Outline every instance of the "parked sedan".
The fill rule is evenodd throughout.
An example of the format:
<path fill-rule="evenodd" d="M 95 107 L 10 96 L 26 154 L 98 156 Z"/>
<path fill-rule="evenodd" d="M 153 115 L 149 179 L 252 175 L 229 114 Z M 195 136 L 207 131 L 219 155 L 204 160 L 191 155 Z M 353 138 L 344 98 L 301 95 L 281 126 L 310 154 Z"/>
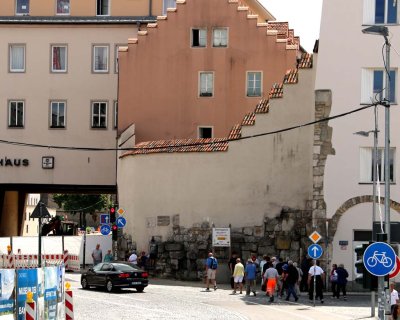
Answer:
<path fill-rule="evenodd" d="M 148 284 L 148 273 L 135 265 L 127 262 L 120 262 L 116 261 L 114 262 L 106 262 L 98 264 L 81 275 L 81 284 L 83 289 L 88 289 L 93 286 L 98 287 L 105 287 L 108 292 L 112 291 L 119 288 L 134 288 L 141 293 Z"/>

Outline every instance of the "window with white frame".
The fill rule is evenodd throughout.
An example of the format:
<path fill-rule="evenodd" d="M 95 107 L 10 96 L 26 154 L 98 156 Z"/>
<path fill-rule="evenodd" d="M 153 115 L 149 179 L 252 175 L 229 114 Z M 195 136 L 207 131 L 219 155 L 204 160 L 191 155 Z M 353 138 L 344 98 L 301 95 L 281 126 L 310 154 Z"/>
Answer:
<path fill-rule="evenodd" d="M 360 147 L 360 183 L 373 183 L 373 156 L 374 148 L 370 147 Z M 378 148 L 377 153 L 377 177 L 380 182 L 385 182 L 384 154 L 384 148 Z M 394 173 L 395 161 L 395 148 L 390 148 L 389 163 L 389 170 L 390 182 L 394 182 L 395 172 Z"/>
<path fill-rule="evenodd" d="M 198 138 L 204 138 L 204 139 L 208 138 L 212 138 L 213 136 L 213 128 L 208 126 L 200 126 L 202 127 L 198 127 Z"/>
<path fill-rule="evenodd" d="M 56 0 L 56 13 L 59 15 L 69 15 L 70 13 L 70 0 Z"/>
<path fill-rule="evenodd" d="M 15 0 L 16 6 L 16 14 L 19 15 L 28 15 L 29 13 L 29 0 Z"/>
<path fill-rule="evenodd" d="M 9 71 L 12 72 L 25 72 L 25 45 L 21 44 L 11 44 L 9 47 L 10 54 L 9 59 L 10 64 L 9 67 Z"/>
<path fill-rule="evenodd" d="M 206 47 L 207 39 L 207 30 L 204 28 L 192 28 L 191 31 L 191 46 L 194 47 Z"/>
<path fill-rule="evenodd" d="M 364 14 L 363 20 L 363 24 L 367 25 L 382 24 L 397 24 L 398 16 L 398 0 L 364 0 L 363 16 Z"/>
<path fill-rule="evenodd" d="M 361 103 L 365 104 L 369 104 L 378 101 L 383 101 L 385 97 L 386 80 L 385 69 L 362 69 L 362 73 L 361 78 L 362 78 L 361 93 Z M 396 103 L 396 94 L 397 70 L 391 68 L 390 73 L 390 103 Z"/>
<path fill-rule="evenodd" d="M 107 102 L 92 102 L 91 113 L 91 127 L 94 128 L 107 128 Z"/>
<path fill-rule="evenodd" d="M 114 118 L 113 125 L 114 123 L 114 128 L 115 130 L 118 126 L 118 101 L 114 101 Z"/>
<path fill-rule="evenodd" d="M 66 72 L 67 70 L 67 46 L 63 45 L 52 45 L 51 48 L 51 71 L 54 72 Z"/>
<path fill-rule="evenodd" d="M 228 43 L 228 29 L 226 28 L 214 28 L 213 31 L 213 47 L 227 47 Z"/>
<path fill-rule="evenodd" d="M 108 72 L 109 51 L 109 47 L 104 45 L 94 45 L 93 48 L 93 72 Z"/>
<path fill-rule="evenodd" d="M 176 0 L 163 0 L 163 15 L 166 15 L 167 13 L 167 9 L 170 8 L 176 8 Z"/>
<path fill-rule="evenodd" d="M 15 128 L 23 128 L 24 126 L 24 101 L 9 101 L 8 120 L 8 127 Z"/>
<path fill-rule="evenodd" d="M 257 71 L 258 72 L 247 72 L 247 96 L 250 97 L 260 97 L 262 94 L 262 73 Z"/>
<path fill-rule="evenodd" d="M 212 97 L 213 95 L 214 77 L 214 73 L 212 72 L 200 72 L 199 79 L 199 93 L 200 97 Z"/>
<path fill-rule="evenodd" d="M 66 107 L 66 103 L 63 101 L 51 101 L 50 104 L 50 110 L 51 114 L 50 121 L 50 127 L 53 128 L 65 128 L 65 121 Z"/>
<path fill-rule="evenodd" d="M 98 16 L 101 15 L 110 15 L 110 0 L 97 0 L 97 9 L 96 13 Z"/>

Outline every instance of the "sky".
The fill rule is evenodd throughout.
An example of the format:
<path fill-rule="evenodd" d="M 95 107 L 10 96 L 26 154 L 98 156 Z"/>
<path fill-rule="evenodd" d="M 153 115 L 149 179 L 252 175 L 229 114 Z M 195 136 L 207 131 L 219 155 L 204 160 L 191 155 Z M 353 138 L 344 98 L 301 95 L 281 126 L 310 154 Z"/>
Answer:
<path fill-rule="evenodd" d="M 259 0 L 260 3 L 275 17 L 277 21 L 289 22 L 289 28 L 294 29 L 296 36 L 300 36 L 300 43 L 308 52 L 312 52 L 314 46 L 315 40 L 319 38 L 320 20 L 321 16 L 322 2 L 324 0 Z"/>

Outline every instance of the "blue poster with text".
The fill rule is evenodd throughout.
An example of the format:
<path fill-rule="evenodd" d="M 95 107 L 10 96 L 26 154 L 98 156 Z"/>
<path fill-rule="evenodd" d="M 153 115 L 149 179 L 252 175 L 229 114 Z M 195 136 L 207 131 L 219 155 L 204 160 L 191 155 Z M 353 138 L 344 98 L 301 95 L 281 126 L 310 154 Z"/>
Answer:
<path fill-rule="evenodd" d="M 14 319 L 14 315 L 13 317 L 15 306 L 14 300 L 15 298 L 15 274 L 13 269 L 0 269 L 0 319 Z"/>
<path fill-rule="evenodd" d="M 25 316 L 25 308 L 26 296 L 29 291 L 33 293 L 33 298 L 37 304 L 37 290 L 38 278 L 37 269 L 20 269 L 16 270 L 17 274 L 17 303 L 18 307 L 17 318 L 19 320 L 24 320 Z"/>
<path fill-rule="evenodd" d="M 49 320 L 57 320 L 57 298 L 58 276 L 58 267 L 56 266 L 54 267 L 48 267 L 44 268 L 45 275 L 44 280 L 45 289 L 44 302 L 44 319 Z"/>

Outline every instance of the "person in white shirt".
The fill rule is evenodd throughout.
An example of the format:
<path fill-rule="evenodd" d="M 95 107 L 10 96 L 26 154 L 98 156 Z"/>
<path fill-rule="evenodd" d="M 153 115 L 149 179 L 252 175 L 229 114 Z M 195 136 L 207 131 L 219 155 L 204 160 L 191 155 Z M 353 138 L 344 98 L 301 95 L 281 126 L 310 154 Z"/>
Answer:
<path fill-rule="evenodd" d="M 324 303 L 323 296 L 323 285 L 325 281 L 325 274 L 323 270 L 319 265 L 319 261 L 316 261 L 315 265 L 311 266 L 308 273 L 308 279 L 309 295 L 309 299 L 313 301 L 314 289 L 314 276 L 316 280 L 316 299 L 320 298 L 321 303 Z"/>
<path fill-rule="evenodd" d="M 134 250 L 128 259 L 129 262 L 133 264 L 137 265 L 137 260 L 138 258 Z"/>
<path fill-rule="evenodd" d="M 391 319 L 393 320 L 397 320 L 398 316 L 398 309 L 399 297 L 398 292 L 395 288 L 395 283 L 393 282 L 391 283 L 390 284 L 390 294 L 391 312 Z"/>

